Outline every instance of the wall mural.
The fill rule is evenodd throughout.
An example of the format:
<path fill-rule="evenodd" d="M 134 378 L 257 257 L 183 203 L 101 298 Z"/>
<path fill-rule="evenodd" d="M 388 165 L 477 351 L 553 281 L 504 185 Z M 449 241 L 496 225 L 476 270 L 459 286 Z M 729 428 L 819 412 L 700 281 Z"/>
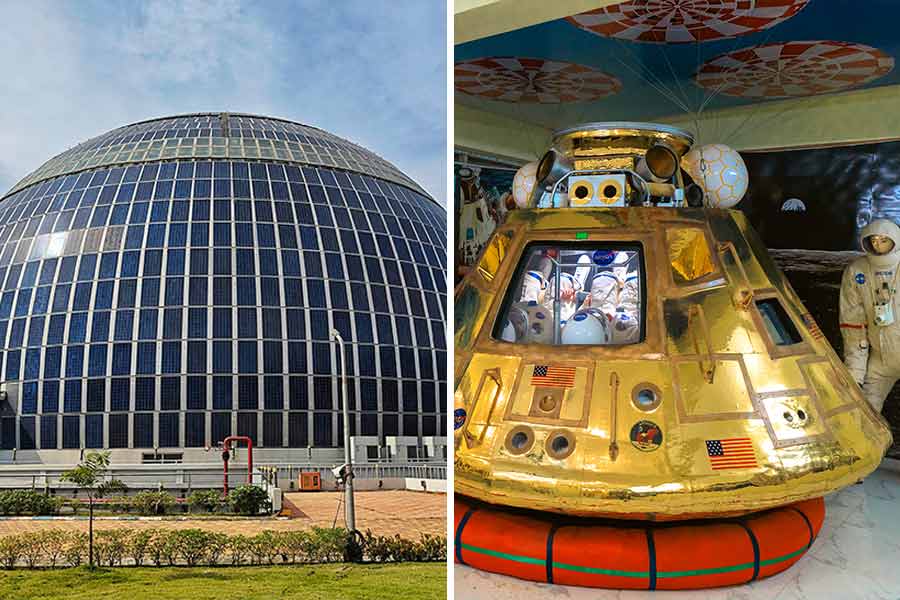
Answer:
<path fill-rule="evenodd" d="M 842 354 L 842 341 L 839 329 L 838 304 L 841 275 L 846 265 L 861 254 L 858 237 L 862 228 L 875 218 L 888 218 L 900 224 L 900 142 L 884 142 L 853 146 L 786 151 L 741 153 L 751 176 L 747 195 L 737 207 L 746 213 L 780 267 L 785 273 L 833 347 Z M 895 443 L 889 454 L 900 458 L 900 386 L 896 386 L 886 402 L 883 413 L 892 426 Z"/>
<path fill-rule="evenodd" d="M 465 94 L 487 98 L 495 101 L 552 104 L 556 103 L 589 101 L 617 93 L 621 86 L 619 80 L 594 68 L 572 63 L 540 59 L 508 57 L 492 57 L 457 63 L 454 76 L 456 89 Z"/>
<path fill-rule="evenodd" d="M 511 169 L 497 169 L 468 165 L 456 165 L 454 171 L 455 187 L 454 197 L 455 209 L 457 217 L 455 230 L 457 238 L 455 248 L 455 260 L 457 267 L 470 267 L 498 224 L 502 223 L 508 210 L 512 206 L 511 193 L 515 171 Z"/>
<path fill-rule="evenodd" d="M 809 0 L 770 0 L 766 2 L 752 3 L 745 0 L 723 0 L 707 2 L 692 0 L 632 0 L 569 17 L 568 21 L 578 27 L 599 35 L 633 41 L 668 44 L 702 42 L 735 37 L 757 32 L 772 27 L 793 16 L 805 6 Z"/>
<path fill-rule="evenodd" d="M 900 54 L 900 44 L 894 23 L 882 16 L 895 10 L 894 0 L 867 0 L 865 12 L 853 0 L 629 0 L 611 6 L 456 46 L 456 76 L 457 102 L 554 128 L 588 120 L 643 120 L 752 104 L 773 99 L 816 95 L 863 87 L 900 83 L 900 75 L 894 71 L 894 56 Z M 702 140 L 726 143 L 730 140 Z"/>

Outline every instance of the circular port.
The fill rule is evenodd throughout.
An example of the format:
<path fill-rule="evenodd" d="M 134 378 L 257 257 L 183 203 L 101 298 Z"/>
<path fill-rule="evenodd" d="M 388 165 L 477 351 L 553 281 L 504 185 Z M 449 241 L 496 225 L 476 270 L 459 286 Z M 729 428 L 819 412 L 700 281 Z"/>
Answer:
<path fill-rule="evenodd" d="M 798 417 L 801 421 L 805 421 L 806 419 L 806 414 L 802 409 L 798 409 L 797 411 L 797 415 Z"/>
<path fill-rule="evenodd" d="M 547 412 L 552 412 L 556 408 L 557 402 L 556 398 L 552 394 L 547 394 L 540 399 L 539 403 L 539 407 L 542 411 Z"/>
<path fill-rule="evenodd" d="M 546 446 L 546 451 L 552 458 L 563 459 L 567 457 L 573 452 L 575 445 L 575 440 L 571 433 L 565 430 L 559 430 L 551 432 L 547 439 Z"/>
<path fill-rule="evenodd" d="M 602 192 L 605 198 L 610 199 L 615 198 L 618 194 L 618 188 L 613 185 L 607 185 L 603 188 Z"/>
<path fill-rule="evenodd" d="M 632 393 L 632 402 L 636 409 L 646 412 L 654 411 L 660 405 L 662 397 L 660 389 L 654 384 L 647 382 L 642 382 L 635 386 Z"/>
<path fill-rule="evenodd" d="M 588 187 L 583 185 L 578 185 L 574 191 L 575 196 L 579 199 L 583 199 L 587 198 L 590 194 Z"/>
<path fill-rule="evenodd" d="M 783 418 L 789 423 L 793 421 L 794 419 L 793 415 L 789 411 L 785 411 L 783 414 Z"/>
<path fill-rule="evenodd" d="M 515 455 L 520 455 L 525 453 L 532 447 L 534 439 L 533 433 L 530 428 L 523 426 L 519 426 L 512 429 L 507 435 L 505 442 L 505 446 L 508 452 Z"/>

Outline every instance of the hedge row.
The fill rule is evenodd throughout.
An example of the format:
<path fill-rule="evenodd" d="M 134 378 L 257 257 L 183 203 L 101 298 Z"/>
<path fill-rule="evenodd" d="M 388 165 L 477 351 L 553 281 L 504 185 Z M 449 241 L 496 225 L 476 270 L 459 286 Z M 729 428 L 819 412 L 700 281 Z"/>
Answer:
<path fill-rule="evenodd" d="M 339 562 L 363 557 L 373 562 L 442 561 L 446 559 L 446 538 L 424 534 L 416 541 L 395 537 L 376 536 L 370 533 L 351 535 L 345 530 L 314 527 L 310 530 L 284 532 L 265 530 L 253 536 L 233 535 L 197 529 L 166 530 L 162 529 L 131 530 L 127 529 L 101 530 L 94 534 L 94 563 L 109 567 L 125 565 L 259 565 Z M 42 531 L 0 537 L 0 565 L 8 569 L 16 567 L 75 567 L 88 562 L 88 538 L 86 533 L 49 529 Z"/>
<path fill-rule="evenodd" d="M 257 486 L 243 485 L 231 490 L 227 497 L 223 497 L 220 491 L 216 490 L 197 491 L 188 496 L 186 503 L 191 512 L 229 512 L 247 515 L 254 515 L 270 508 L 266 492 Z M 0 492 L 0 515 L 48 515 L 57 514 L 64 505 L 71 504 L 76 510 L 83 509 L 84 505 L 81 501 L 73 502 L 59 496 L 53 496 L 30 490 L 9 490 Z M 174 495 L 163 491 L 143 491 L 130 496 L 122 495 L 103 499 L 94 507 L 99 510 L 147 515 L 159 515 L 171 513 L 178 503 Z"/>

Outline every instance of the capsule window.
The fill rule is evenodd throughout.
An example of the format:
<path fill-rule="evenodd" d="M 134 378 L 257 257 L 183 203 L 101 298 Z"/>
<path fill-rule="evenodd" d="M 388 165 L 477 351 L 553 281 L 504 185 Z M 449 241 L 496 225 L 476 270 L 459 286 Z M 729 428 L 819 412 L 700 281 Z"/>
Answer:
<path fill-rule="evenodd" d="M 777 298 L 767 298 L 756 301 L 756 305 L 766 330 L 773 343 L 777 346 L 788 346 L 797 344 L 803 341 L 797 329 Z"/>
<path fill-rule="evenodd" d="M 515 276 L 507 289 L 506 297 L 493 333 L 494 339 L 521 344 L 576 345 L 623 345 L 639 343 L 644 339 L 645 303 L 645 275 L 641 245 L 634 244 L 569 243 L 552 245 L 532 244 L 525 248 Z"/>

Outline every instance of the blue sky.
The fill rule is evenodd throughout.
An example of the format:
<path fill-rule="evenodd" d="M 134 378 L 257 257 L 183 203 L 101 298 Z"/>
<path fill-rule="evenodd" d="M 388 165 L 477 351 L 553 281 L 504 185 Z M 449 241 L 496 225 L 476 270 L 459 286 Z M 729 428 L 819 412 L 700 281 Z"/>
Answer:
<path fill-rule="evenodd" d="M 84 140 L 127 123 L 170 114 L 224 110 L 282 117 L 320 127 L 360 144 L 394 163 L 446 206 L 446 3 L 442 0 L 323 0 L 238 2 L 229 0 L 126 2 L 18 2 L 4 4 L 4 22 L 0 29 L 0 58 L 4 80 L 0 95 L 0 195 L 47 159 Z"/>

